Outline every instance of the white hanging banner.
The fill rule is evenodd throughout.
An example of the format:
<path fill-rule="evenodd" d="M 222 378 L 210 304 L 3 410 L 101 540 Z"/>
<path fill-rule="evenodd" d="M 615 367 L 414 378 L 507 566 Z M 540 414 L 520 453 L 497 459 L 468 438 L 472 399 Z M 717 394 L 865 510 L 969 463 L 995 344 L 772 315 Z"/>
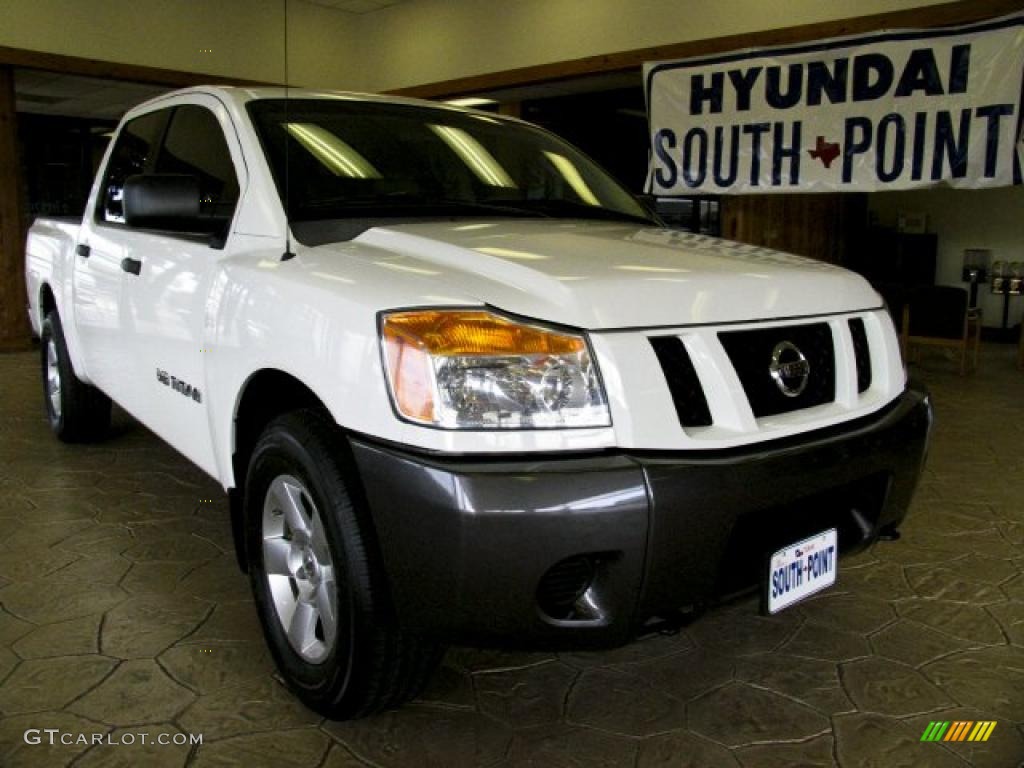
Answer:
<path fill-rule="evenodd" d="M 652 152 L 646 190 L 657 196 L 744 193 L 871 191 L 935 187 L 978 188 L 1022 184 L 1022 102 L 1024 98 L 1024 13 L 985 22 L 929 30 L 893 31 L 686 60 L 646 63 L 644 69 Z"/>

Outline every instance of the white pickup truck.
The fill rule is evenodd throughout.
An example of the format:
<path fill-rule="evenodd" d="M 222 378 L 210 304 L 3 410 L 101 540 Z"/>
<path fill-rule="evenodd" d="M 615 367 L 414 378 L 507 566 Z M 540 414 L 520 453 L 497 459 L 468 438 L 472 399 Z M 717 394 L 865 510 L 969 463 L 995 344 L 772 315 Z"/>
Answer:
<path fill-rule="evenodd" d="M 248 571 L 267 642 L 285 680 L 307 705 L 334 718 L 354 717 L 402 702 L 420 689 L 445 642 L 575 647 L 616 644 L 726 594 L 760 588 L 763 611 L 775 612 L 835 582 L 838 556 L 897 532 L 919 477 L 932 421 L 929 397 L 907 381 L 893 326 L 878 294 L 858 276 L 824 263 L 668 229 L 592 161 L 553 135 L 521 121 L 432 103 L 335 93 L 197 87 L 149 101 L 127 114 L 109 148 L 80 223 L 38 218 L 29 234 L 26 265 L 31 321 L 41 340 L 45 402 L 54 433 L 67 442 L 102 438 L 114 401 L 217 480 L 229 495 L 239 563 Z"/>

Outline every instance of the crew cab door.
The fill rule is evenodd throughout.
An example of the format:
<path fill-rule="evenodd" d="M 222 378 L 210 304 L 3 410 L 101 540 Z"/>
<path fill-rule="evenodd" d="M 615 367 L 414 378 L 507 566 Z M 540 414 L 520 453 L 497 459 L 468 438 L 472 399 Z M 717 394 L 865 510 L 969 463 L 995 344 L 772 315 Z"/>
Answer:
<path fill-rule="evenodd" d="M 192 95 L 188 102 L 169 108 L 159 146 L 143 173 L 192 175 L 198 181 L 201 222 L 183 232 L 108 222 L 121 270 L 118 342 L 130 358 L 124 368 L 131 373 L 111 384 L 113 398 L 158 435 L 206 471 L 216 475 L 206 388 L 205 358 L 217 352 L 205 346 L 207 301 L 220 259 L 227 255 L 228 237 L 239 198 L 241 153 L 230 119 L 220 102 L 212 96 Z"/>
<path fill-rule="evenodd" d="M 137 374 L 132 359 L 133 351 L 125 341 L 125 331 L 130 329 L 132 319 L 125 311 L 123 292 L 126 275 L 122 268 L 124 254 L 122 193 L 126 177 L 152 171 L 170 113 L 168 108 L 147 113 L 129 121 L 122 127 L 109 154 L 95 201 L 91 201 L 83 220 L 74 256 L 72 298 L 74 306 L 73 316 L 80 344 L 80 352 L 90 381 L 131 411 L 132 379 Z"/>

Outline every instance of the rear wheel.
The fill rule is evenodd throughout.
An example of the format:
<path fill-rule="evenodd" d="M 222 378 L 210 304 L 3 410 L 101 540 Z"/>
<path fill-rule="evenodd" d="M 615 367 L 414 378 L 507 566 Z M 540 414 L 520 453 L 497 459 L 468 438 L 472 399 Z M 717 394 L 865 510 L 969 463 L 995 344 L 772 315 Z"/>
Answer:
<path fill-rule="evenodd" d="M 359 717 L 405 701 L 419 693 L 440 656 L 440 647 L 402 631 L 397 625 L 388 600 L 383 570 L 375 549 L 371 523 L 354 503 L 338 458 L 345 455 L 345 446 L 334 425 L 314 411 L 299 411 L 274 419 L 257 442 L 249 465 L 245 494 L 246 534 L 251 583 L 264 633 L 278 668 L 290 687 L 308 707 L 335 720 Z"/>
<path fill-rule="evenodd" d="M 54 310 L 45 316 L 41 331 L 41 368 L 45 405 L 51 428 L 58 438 L 66 442 L 87 442 L 101 439 L 109 428 L 111 412 L 111 401 L 104 393 L 82 381 L 75 375 L 68 352 L 59 315 Z"/>

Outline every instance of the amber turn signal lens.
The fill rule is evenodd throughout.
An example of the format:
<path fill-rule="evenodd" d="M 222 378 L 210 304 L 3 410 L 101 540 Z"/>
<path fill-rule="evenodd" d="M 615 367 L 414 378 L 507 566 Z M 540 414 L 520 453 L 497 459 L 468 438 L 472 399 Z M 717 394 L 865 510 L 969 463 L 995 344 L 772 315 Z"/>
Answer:
<path fill-rule="evenodd" d="M 385 334 L 384 342 L 387 359 L 388 371 L 396 406 L 403 415 L 414 420 L 429 423 L 435 421 L 433 376 L 430 355 L 414 343 L 401 336 Z"/>
<path fill-rule="evenodd" d="M 400 340 L 436 356 L 485 355 L 519 355 L 542 354 L 555 355 L 579 352 L 586 348 L 582 337 L 564 335 L 539 327 L 517 323 L 486 311 L 423 311 L 394 313 L 385 316 L 383 330 L 385 340 Z"/>

